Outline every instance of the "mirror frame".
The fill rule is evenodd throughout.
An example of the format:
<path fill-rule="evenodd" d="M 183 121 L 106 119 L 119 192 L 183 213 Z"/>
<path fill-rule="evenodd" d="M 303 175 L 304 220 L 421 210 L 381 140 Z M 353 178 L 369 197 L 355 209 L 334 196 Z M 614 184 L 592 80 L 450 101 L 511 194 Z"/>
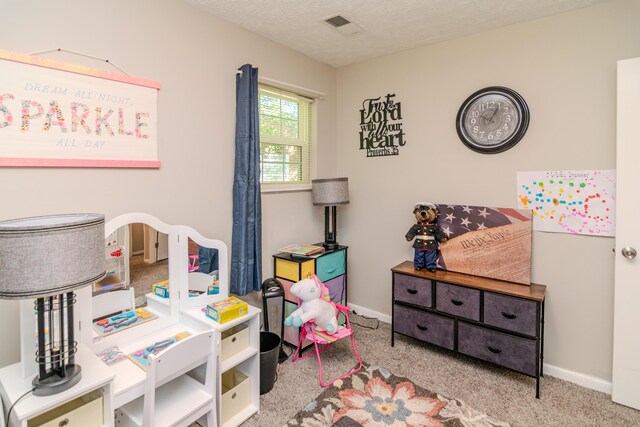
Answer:
<path fill-rule="evenodd" d="M 82 331 L 82 340 L 91 344 L 92 349 L 97 352 L 103 351 L 122 343 L 137 340 L 154 331 L 163 329 L 178 323 L 180 308 L 180 257 L 179 226 L 166 224 L 154 216 L 144 213 L 128 213 L 116 217 L 105 223 L 105 239 L 115 231 L 124 226 L 135 223 L 141 223 L 149 226 L 160 232 L 168 235 L 168 277 L 170 289 L 169 302 L 151 294 L 147 294 L 148 303 L 155 304 L 161 314 L 158 318 L 137 327 L 126 329 L 117 333 L 102 337 L 93 343 L 93 309 L 83 310 L 82 320 L 91 326 Z"/>

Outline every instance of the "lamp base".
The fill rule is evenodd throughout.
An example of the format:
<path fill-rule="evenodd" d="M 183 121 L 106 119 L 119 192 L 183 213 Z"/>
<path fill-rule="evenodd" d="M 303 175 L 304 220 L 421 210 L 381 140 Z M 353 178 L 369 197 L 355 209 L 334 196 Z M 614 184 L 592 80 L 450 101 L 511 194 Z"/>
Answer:
<path fill-rule="evenodd" d="M 66 366 L 64 378 L 57 375 L 53 375 L 42 380 L 37 376 L 33 379 L 32 384 L 34 388 L 33 394 L 36 396 L 47 396 L 59 393 L 70 388 L 79 382 L 81 378 L 81 369 L 80 365 L 70 364 Z"/>
<path fill-rule="evenodd" d="M 341 246 L 336 242 L 324 242 L 323 245 L 326 251 L 330 251 L 338 249 Z"/>

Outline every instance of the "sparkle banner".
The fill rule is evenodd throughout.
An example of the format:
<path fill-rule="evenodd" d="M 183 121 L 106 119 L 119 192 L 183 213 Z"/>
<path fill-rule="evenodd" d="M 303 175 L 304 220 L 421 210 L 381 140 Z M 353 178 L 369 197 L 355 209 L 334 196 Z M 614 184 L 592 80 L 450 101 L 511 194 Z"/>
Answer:
<path fill-rule="evenodd" d="M 157 152 L 157 83 L 127 76 L 0 50 L 0 166 L 159 167 Z"/>

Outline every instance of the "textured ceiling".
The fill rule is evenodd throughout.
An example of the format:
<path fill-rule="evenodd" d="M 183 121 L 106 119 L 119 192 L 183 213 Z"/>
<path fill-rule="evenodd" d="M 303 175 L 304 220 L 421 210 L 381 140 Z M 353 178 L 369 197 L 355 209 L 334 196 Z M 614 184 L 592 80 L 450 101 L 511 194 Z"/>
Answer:
<path fill-rule="evenodd" d="M 305 54 L 324 63 L 338 67 L 397 52 L 462 36 L 600 3 L 607 0 L 315 0 L 184 0 L 189 3 L 202 8 L 222 19 Z M 339 14 L 365 28 L 362 32 L 350 37 L 343 35 L 321 20 Z"/>

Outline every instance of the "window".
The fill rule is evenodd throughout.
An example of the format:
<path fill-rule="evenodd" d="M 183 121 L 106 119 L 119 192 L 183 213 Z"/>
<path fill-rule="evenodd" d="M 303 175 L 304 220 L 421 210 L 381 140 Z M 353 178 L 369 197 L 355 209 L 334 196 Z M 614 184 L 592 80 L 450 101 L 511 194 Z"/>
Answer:
<path fill-rule="evenodd" d="M 260 143 L 260 181 L 264 184 L 308 184 L 310 180 L 311 111 L 312 100 L 301 96 L 260 84 L 259 89 Z"/>

